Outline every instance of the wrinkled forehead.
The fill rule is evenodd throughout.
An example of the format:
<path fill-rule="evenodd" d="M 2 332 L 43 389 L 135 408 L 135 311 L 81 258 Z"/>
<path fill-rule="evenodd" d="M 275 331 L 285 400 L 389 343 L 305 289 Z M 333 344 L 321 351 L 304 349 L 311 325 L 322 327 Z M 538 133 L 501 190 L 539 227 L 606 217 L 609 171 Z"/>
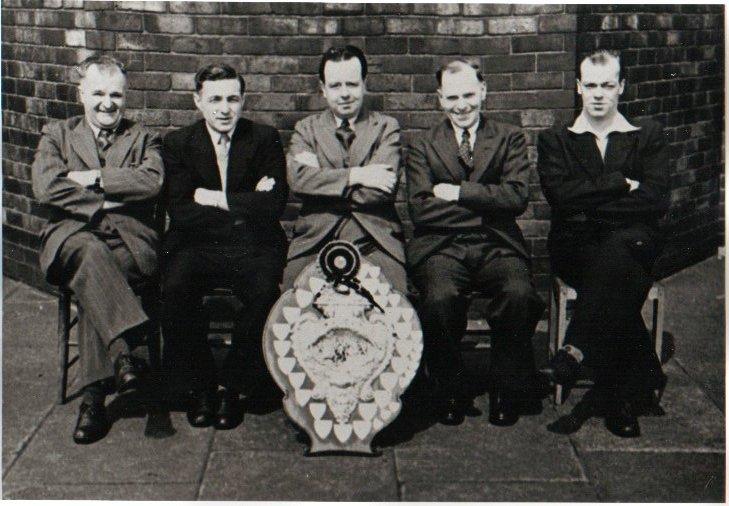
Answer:
<path fill-rule="evenodd" d="M 587 59 L 582 62 L 580 66 L 580 78 L 581 82 L 592 82 L 599 83 L 611 81 L 619 81 L 620 75 L 620 67 L 618 62 L 613 59 L 609 59 L 606 63 L 596 64 Z"/>

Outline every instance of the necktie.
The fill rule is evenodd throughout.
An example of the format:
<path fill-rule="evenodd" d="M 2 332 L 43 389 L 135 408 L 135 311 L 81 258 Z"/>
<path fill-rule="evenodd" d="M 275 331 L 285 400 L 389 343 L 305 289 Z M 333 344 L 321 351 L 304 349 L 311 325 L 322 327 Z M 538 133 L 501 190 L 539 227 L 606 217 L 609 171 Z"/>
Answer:
<path fill-rule="evenodd" d="M 105 165 L 105 160 L 106 152 L 112 143 L 112 132 L 109 130 L 101 129 L 98 135 L 96 140 L 97 144 L 97 149 L 101 166 L 104 167 Z"/>
<path fill-rule="evenodd" d="M 219 138 L 216 150 L 217 161 L 220 175 L 222 191 L 226 191 L 228 158 L 228 151 L 230 139 L 228 133 L 222 133 Z"/>
<path fill-rule="evenodd" d="M 461 141 L 459 148 L 459 157 L 463 163 L 467 166 L 468 170 L 473 168 L 473 154 L 471 149 L 470 140 L 470 132 L 466 129 L 464 129 L 462 134 Z"/>
<path fill-rule="evenodd" d="M 347 152 L 348 152 L 351 146 L 352 142 L 355 137 L 355 133 L 350 126 L 348 119 L 344 119 L 341 125 L 336 130 L 336 135 L 344 147 Z"/>

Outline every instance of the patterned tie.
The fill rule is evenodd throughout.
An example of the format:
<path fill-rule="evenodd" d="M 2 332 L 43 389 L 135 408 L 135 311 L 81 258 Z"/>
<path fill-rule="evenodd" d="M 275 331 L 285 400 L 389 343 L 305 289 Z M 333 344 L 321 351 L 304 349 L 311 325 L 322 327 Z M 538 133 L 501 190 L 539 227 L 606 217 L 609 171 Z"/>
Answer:
<path fill-rule="evenodd" d="M 112 143 L 112 131 L 105 129 L 101 129 L 96 140 L 97 145 L 97 149 L 101 166 L 104 167 L 105 163 L 106 153 Z"/>
<path fill-rule="evenodd" d="M 218 142 L 216 152 L 217 160 L 221 182 L 222 191 L 226 191 L 228 158 L 228 152 L 230 137 L 228 133 L 221 133 Z"/>
<path fill-rule="evenodd" d="M 355 137 L 355 133 L 350 126 L 348 119 L 343 119 L 341 126 L 336 129 L 336 135 L 344 147 L 347 152 L 348 152 L 351 146 L 352 142 Z"/>
<path fill-rule="evenodd" d="M 470 132 L 466 129 L 464 129 L 462 135 L 461 142 L 459 146 L 459 157 L 463 164 L 464 163 L 469 170 L 473 168 L 473 153 L 471 149 L 470 140 Z"/>

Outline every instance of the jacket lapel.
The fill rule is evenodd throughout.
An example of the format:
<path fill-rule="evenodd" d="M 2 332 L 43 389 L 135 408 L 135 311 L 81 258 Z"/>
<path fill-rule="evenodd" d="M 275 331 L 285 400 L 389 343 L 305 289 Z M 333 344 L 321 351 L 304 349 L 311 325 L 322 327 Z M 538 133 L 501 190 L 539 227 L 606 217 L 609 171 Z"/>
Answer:
<path fill-rule="evenodd" d="M 238 189 L 248 170 L 249 165 L 249 161 L 252 155 L 252 150 L 248 149 L 250 144 L 249 139 L 249 122 L 243 118 L 239 118 L 238 122 L 232 137 L 229 151 L 226 188 L 231 190 Z"/>
<path fill-rule="evenodd" d="M 459 182 L 465 179 L 466 174 L 458 158 L 459 155 L 453 131 L 448 119 L 447 118 L 437 127 L 432 141 L 433 147 L 441 160 L 453 177 L 455 181 Z"/>
<path fill-rule="evenodd" d="M 322 113 L 317 117 L 314 137 L 323 157 L 328 161 L 331 167 L 339 168 L 344 166 L 346 154 L 342 145 L 335 135 L 336 123 L 332 112 L 328 110 Z"/>
<path fill-rule="evenodd" d="M 480 125 L 477 131 L 476 141 L 473 155 L 474 169 L 469 180 L 474 181 L 479 181 L 488 168 L 503 138 L 496 134 L 491 123 L 486 121 L 483 115 L 480 120 Z"/>
<path fill-rule="evenodd" d="M 582 169 L 593 176 L 602 173 L 604 166 L 603 161 L 593 135 L 589 133 L 576 134 L 567 130 L 567 137 L 573 141 L 569 143 L 573 150 L 575 156 L 580 163 Z"/>
<path fill-rule="evenodd" d="M 355 123 L 355 137 L 351 146 L 349 156 L 350 166 L 361 166 L 368 156 L 380 132 L 378 127 L 379 123 L 372 114 L 367 111 L 362 111 L 359 117 L 361 119 Z"/>
<path fill-rule="evenodd" d="M 605 166 L 611 171 L 620 171 L 625 166 L 625 162 L 634 151 L 638 137 L 635 132 L 615 132 L 609 135 L 609 140 L 606 152 L 605 161 Z"/>
<path fill-rule="evenodd" d="M 129 155 L 140 133 L 139 130 L 132 133 L 131 124 L 126 120 L 122 120 L 113 143 L 109 147 L 106 156 L 106 165 L 112 167 L 122 167 Z"/>
<path fill-rule="evenodd" d="M 101 169 L 96 143 L 93 132 L 84 119 L 77 124 L 75 128 L 71 131 L 70 140 L 71 149 L 73 149 L 89 169 Z"/>
<path fill-rule="evenodd" d="M 204 120 L 200 120 L 194 134 L 194 139 L 191 148 L 196 160 L 195 166 L 203 180 L 207 183 L 209 189 L 220 190 L 222 186 L 217 165 L 217 159 L 213 145 Z"/>

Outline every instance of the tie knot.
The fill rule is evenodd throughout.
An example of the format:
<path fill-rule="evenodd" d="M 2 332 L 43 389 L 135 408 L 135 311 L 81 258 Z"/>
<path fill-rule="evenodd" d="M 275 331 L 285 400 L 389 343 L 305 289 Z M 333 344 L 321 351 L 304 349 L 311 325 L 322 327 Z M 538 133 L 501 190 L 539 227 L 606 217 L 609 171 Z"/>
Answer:
<path fill-rule="evenodd" d="M 462 136 L 462 140 L 466 141 L 470 141 L 470 133 L 468 129 L 463 129 Z"/>
<path fill-rule="evenodd" d="M 219 138 L 218 144 L 222 146 L 227 146 L 230 140 L 230 135 L 226 132 L 221 134 Z"/>
<path fill-rule="evenodd" d="M 109 139 L 111 136 L 111 130 L 105 129 L 101 129 L 99 132 L 98 137 L 101 139 Z"/>

